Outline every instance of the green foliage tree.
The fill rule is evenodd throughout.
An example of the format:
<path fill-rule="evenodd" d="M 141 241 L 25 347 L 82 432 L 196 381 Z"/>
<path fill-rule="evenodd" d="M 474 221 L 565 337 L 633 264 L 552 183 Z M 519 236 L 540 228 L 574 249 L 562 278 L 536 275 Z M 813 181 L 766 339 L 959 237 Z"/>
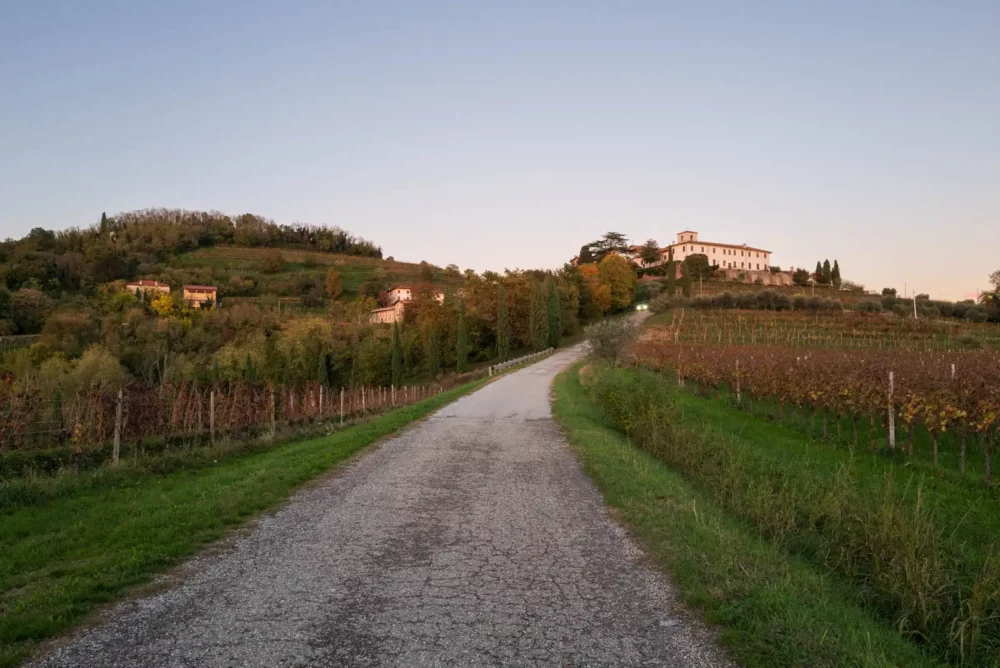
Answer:
<path fill-rule="evenodd" d="M 580 252 L 578 256 L 578 264 L 589 264 L 594 262 L 594 257 L 589 244 L 586 244 L 581 247 Z"/>
<path fill-rule="evenodd" d="M 391 382 L 394 387 L 398 387 L 402 384 L 403 370 L 403 352 L 400 339 L 399 323 L 394 321 L 392 331 L 392 337 Z"/>
<path fill-rule="evenodd" d="M 793 282 L 795 285 L 804 286 L 808 285 L 810 275 L 808 271 L 804 269 L 798 269 L 793 272 Z"/>
<path fill-rule="evenodd" d="M 658 242 L 654 239 L 648 239 L 643 245 L 640 250 L 640 259 L 647 264 L 652 264 L 660 261 L 661 259 L 660 248 Z"/>
<path fill-rule="evenodd" d="M 821 262 L 817 261 L 815 270 L 812 277 L 818 282 L 822 282 L 823 270 Z"/>
<path fill-rule="evenodd" d="M 822 265 L 821 279 L 820 283 L 827 285 L 831 285 L 833 281 L 832 278 L 832 271 L 830 263 L 827 258 Z"/>
<path fill-rule="evenodd" d="M 257 374 L 251 355 L 248 353 L 244 364 L 243 377 L 245 381 L 252 384 L 256 382 Z"/>
<path fill-rule="evenodd" d="M 428 283 L 433 280 L 433 269 L 431 265 L 425 261 L 421 261 L 420 264 L 419 275 L 421 280 Z"/>
<path fill-rule="evenodd" d="M 39 290 L 31 288 L 23 288 L 16 291 L 11 298 L 10 309 L 11 320 L 12 320 L 19 334 L 33 334 L 39 332 L 53 306 L 52 300 Z"/>
<path fill-rule="evenodd" d="M 835 258 L 831 272 L 831 281 L 834 286 L 839 289 L 842 284 L 842 279 L 838 262 Z"/>
<path fill-rule="evenodd" d="M 709 279 L 713 277 L 715 269 L 709 262 L 708 257 L 703 254 L 693 254 L 684 259 L 684 265 L 683 269 L 684 273 L 690 275 L 692 281 L 703 279 Z"/>
<path fill-rule="evenodd" d="M 551 275 L 546 280 L 547 293 L 546 300 L 548 340 L 547 341 L 547 347 L 556 348 L 560 345 L 563 330 L 562 311 L 562 307 L 559 293 L 555 281 Z"/>
<path fill-rule="evenodd" d="M 456 368 L 459 373 L 466 372 L 468 365 L 469 345 L 464 301 L 459 301 L 458 306 L 458 313 L 456 343 Z"/>
<path fill-rule="evenodd" d="M 531 298 L 532 300 L 530 312 L 529 327 L 531 348 L 535 351 L 543 350 L 546 346 L 549 337 L 546 298 L 545 293 L 540 283 L 534 283 L 531 289 Z"/>
<path fill-rule="evenodd" d="M 625 235 L 617 232 L 608 232 L 598 240 L 589 244 L 591 254 L 595 262 L 601 262 L 604 258 L 610 254 L 624 254 L 629 252 L 629 243 Z"/>
<path fill-rule="evenodd" d="M 504 286 L 501 284 L 498 290 L 498 303 L 496 332 L 495 334 L 497 345 L 497 353 L 501 361 L 505 361 L 509 358 L 512 344 L 512 328 L 509 307 Z"/>
<path fill-rule="evenodd" d="M 436 319 L 432 319 L 425 324 L 424 331 L 424 349 L 426 368 L 432 377 L 436 377 L 440 372 L 442 367 L 442 349 L 439 324 Z"/>
<path fill-rule="evenodd" d="M 682 270 L 682 273 L 680 283 L 682 294 L 685 298 L 691 298 L 693 289 L 691 272 L 687 271 L 686 265 Z"/>

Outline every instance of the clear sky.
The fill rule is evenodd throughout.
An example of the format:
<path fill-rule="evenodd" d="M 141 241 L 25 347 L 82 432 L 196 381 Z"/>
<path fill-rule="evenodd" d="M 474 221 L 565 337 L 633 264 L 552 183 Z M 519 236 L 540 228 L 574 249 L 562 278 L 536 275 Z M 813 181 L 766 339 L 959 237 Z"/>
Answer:
<path fill-rule="evenodd" d="M 940 297 L 961 297 L 987 286 L 987 275 L 1000 264 L 1000 1 L 658 1 L 333 2 L 0 0 L 0 236 L 21 236 L 33 227 L 59 228 L 94 223 L 102 213 L 159 206 L 257 213 L 282 221 L 333 223 L 376 242 L 395 258 L 477 268 L 557 267 L 607 229 L 666 243 L 681 229 L 695 229 L 707 240 L 757 245 L 773 250 L 776 264 L 814 267 L 817 258 L 839 259 L 845 277 L 875 288 L 908 285 Z"/>

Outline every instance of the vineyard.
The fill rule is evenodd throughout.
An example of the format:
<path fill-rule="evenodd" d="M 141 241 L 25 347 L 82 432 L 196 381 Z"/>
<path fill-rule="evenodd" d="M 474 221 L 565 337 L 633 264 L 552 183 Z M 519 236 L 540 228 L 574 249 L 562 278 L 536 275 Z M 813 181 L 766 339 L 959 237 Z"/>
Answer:
<path fill-rule="evenodd" d="M 995 351 L 929 352 L 816 349 L 805 350 L 788 347 L 681 345 L 652 338 L 640 343 L 635 352 L 637 364 L 674 373 L 680 383 L 691 382 L 704 389 L 727 392 L 736 403 L 751 409 L 765 400 L 775 419 L 797 423 L 828 438 L 836 431 L 838 437 L 873 449 L 884 436 L 886 449 L 914 455 L 914 434 L 925 433 L 931 449 L 930 458 L 936 468 L 941 463 L 941 447 L 950 448 L 960 474 L 965 475 L 971 450 L 981 455 L 984 480 L 992 482 L 992 458 L 1000 432 L 1000 354 Z"/>
<path fill-rule="evenodd" d="M 981 349 L 985 348 L 1000 349 L 1000 327 L 991 323 L 974 323 L 937 319 L 904 319 L 888 314 L 870 314 L 855 312 L 816 314 L 797 312 L 674 309 L 651 318 L 645 336 L 646 340 L 682 344 L 701 344 L 755 346 L 782 346 L 804 348 L 836 348 L 908 351 Z"/>
<path fill-rule="evenodd" d="M 142 452 L 144 446 L 160 446 L 171 443 L 192 445 L 214 443 L 219 436 L 247 436 L 259 433 L 274 433 L 277 428 L 322 421 L 343 423 L 414 403 L 483 374 L 479 372 L 453 377 L 440 384 L 399 387 L 366 387 L 336 390 L 313 383 L 302 386 L 258 385 L 242 382 L 208 387 L 186 382 L 161 386 L 133 383 L 116 392 L 87 390 L 63 400 L 17 390 L 10 379 L 0 379 L 0 457 L 15 451 L 32 451 L 62 446 L 69 447 L 77 458 L 95 455 L 117 459 L 122 452 Z"/>

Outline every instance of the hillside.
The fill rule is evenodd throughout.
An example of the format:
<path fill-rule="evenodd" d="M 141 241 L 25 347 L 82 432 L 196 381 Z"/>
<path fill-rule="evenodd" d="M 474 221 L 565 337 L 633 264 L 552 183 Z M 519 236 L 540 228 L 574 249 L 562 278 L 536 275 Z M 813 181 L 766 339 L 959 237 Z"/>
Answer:
<path fill-rule="evenodd" d="M 245 248 L 230 246 L 215 246 L 177 255 L 164 265 L 164 269 L 142 277 L 156 279 L 175 285 L 190 283 L 219 285 L 221 299 L 231 301 L 251 301 L 262 296 L 275 295 L 293 302 L 312 295 L 321 298 L 327 272 L 333 267 L 341 277 L 343 289 L 339 299 L 344 302 L 365 293 L 374 296 L 382 289 L 401 283 L 429 283 L 453 287 L 461 286 L 464 278 L 457 270 L 445 270 L 432 265 L 375 258 L 289 248 Z M 268 266 L 269 260 L 281 257 L 280 265 Z"/>

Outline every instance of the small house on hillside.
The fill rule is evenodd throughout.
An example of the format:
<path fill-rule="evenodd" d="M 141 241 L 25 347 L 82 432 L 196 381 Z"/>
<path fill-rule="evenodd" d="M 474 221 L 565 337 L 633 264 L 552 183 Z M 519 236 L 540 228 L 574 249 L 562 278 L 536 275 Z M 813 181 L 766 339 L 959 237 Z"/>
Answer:
<path fill-rule="evenodd" d="M 406 301 L 399 300 L 389 306 L 372 310 L 370 314 L 370 323 L 374 324 L 387 323 L 389 324 L 402 321 L 403 319 Z"/>
<path fill-rule="evenodd" d="M 387 297 L 388 306 L 372 310 L 370 314 L 370 322 L 374 324 L 379 323 L 390 323 L 403 321 L 405 305 L 411 302 L 419 291 L 410 286 L 402 285 L 391 288 L 388 292 Z M 443 303 L 445 298 L 444 291 L 434 288 L 429 293 L 437 303 Z"/>
<path fill-rule="evenodd" d="M 162 294 L 169 294 L 171 287 L 167 284 L 151 280 L 140 280 L 127 283 L 126 288 L 137 296 L 142 295 L 154 298 Z"/>
<path fill-rule="evenodd" d="M 405 285 L 402 285 L 391 288 L 388 292 L 388 296 L 387 301 L 390 306 L 398 302 L 407 302 L 412 300 L 417 290 L 410 286 Z M 440 303 L 443 303 L 445 296 L 442 290 L 434 288 L 430 292 L 433 298 Z"/>
<path fill-rule="evenodd" d="M 216 286 L 196 285 L 183 285 L 183 298 L 191 308 L 201 308 L 203 304 L 208 303 L 213 306 L 218 304 L 217 291 Z"/>

